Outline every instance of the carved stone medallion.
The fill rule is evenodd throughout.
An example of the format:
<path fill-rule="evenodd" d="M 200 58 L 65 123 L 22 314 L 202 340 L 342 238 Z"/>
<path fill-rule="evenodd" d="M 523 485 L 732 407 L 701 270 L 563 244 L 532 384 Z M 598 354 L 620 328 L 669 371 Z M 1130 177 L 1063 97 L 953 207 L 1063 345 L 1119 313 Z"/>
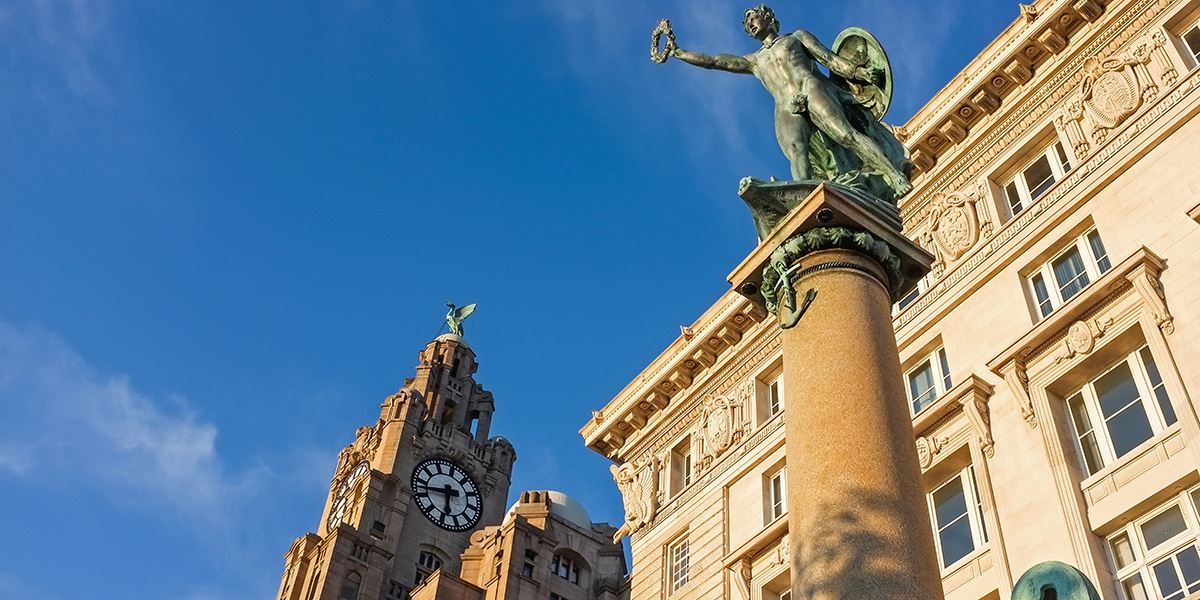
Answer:
<path fill-rule="evenodd" d="M 1095 338 L 1092 333 L 1091 329 L 1086 322 L 1078 321 L 1070 326 L 1066 338 L 1066 346 L 1073 352 L 1077 354 L 1087 354 L 1094 348 L 1095 342 Z"/>
<path fill-rule="evenodd" d="M 1108 59 L 1092 65 L 1090 88 L 1086 79 L 1083 102 L 1089 108 L 1097 126 L 1108 129 L 1115 127 L 1135 112 L 1141 103 L 1141 94 L 1136 76 L 1131 68 L 1122 61 L 1114 59 Z"/>
<path fill-rule="evenodd" d="M 733 417 L 733 404 L 726 398 L 722 396 L 713 396 L 706 401 L 702 432 L 705 446 L 704 450 L 706 462 L 710 461 L 718 456 L 728 449 L 732 443 L 735 423 Z"/>
<path fill-rule="evenodd" d="M 943 267 L 958 260 L 978 242 L 981 236 L 986 235 L 990 232 L 990 222 L 980 213 L 978 205 L 979 196 L 973 191 L 937 194 L 933 198 L 927 220 L 927 232 L 925 237 L 938 259 L 934 268 L 939 270 Z"/>

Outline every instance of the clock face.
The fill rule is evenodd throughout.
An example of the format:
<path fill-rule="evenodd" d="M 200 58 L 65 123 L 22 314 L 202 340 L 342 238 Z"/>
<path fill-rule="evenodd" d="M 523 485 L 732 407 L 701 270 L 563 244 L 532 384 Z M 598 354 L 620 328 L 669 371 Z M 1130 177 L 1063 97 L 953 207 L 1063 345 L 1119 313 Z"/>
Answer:
<path fill-rule="evenodd" d="M 336 493 L 334 503 L 331 508 L 328 520 L 328 529 L 332 530 L 340 524 L 345 517 L 346 509 L 349 501 L 348 494 L 354 484 L 371 469 L 368 463 L 364 461 L 355 467 L 353 471 L 347 475 Z"/>
<path fill-rule="evenodd" d="M 465 531 L 475 526 L 480 520 L 482 501 L 478 486 L 466 471 L 451 461 L 439 457 L 419 462 L 412 475 L 411 483 L 415 499 L 422 512 L 433 522 L 443 528 L 452 531 Z"/>

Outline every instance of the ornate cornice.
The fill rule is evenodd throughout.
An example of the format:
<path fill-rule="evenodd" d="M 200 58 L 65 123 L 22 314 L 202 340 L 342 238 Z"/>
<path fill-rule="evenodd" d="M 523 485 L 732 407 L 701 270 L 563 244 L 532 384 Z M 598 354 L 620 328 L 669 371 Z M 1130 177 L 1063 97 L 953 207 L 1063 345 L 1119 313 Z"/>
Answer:
<path fill-rule="evenodd" d="M 999 110 L 1005 99 L 1016 94 L 1033 79 L 1034 72 L 1068 47 L 1070 38 L 1101 17 L 1105 5 L 1097 0 L 1060 0 L 1056 2 L 1038 2 L 1015 21 L 903 127 L 914 164 L 921 171 L 931 171 L 939 158 L 968 137 L 969 130 Z M 1034 19 L 1025 18 L 1030 14 L 1035 15 Z"/>
<path fill-rule="evenodd" d="M 1057 63 L 1052 74 L 1033 85 L 1023 86 L 1028 94 L 1012 102 L 1012 107 L 1002 118 L 988 122 L 984 134 L 969 136 L 970 144 L 960 144 L 962 152 L 938 169 L 929 169 L 927 175 L 917 183 L 917 190 L 906 198 L 900 207 L 902 219 L 906 224 L 923 221 L 928 203 L 934 192 L 951 192 L 964 187 L 1015 141 L 1021 139 L 1052 110 L 1059 107 L 1063 99 L 1075 90 L 1083 78 L 1085 63 L 1096 56 L 1106 57 L 1115 53 L 1132 39 L 1140 36 L 1148 25 L 1176 0 L 1141 0 L 1121 6 L 1103 27 L 1094 29 L 1094 38 L 1076 49 L 1069 59 Z M 916 152 L 915 143 L 909 146 Z"/>
<path fill-rule="evenodd" d="M 764 310 L 733 292 L 728 292 L 692 326 L 683 328 L 681 335 L 632 382 L 601 410 L 593 412 L 593 418 L 579 430 L 587 446 L 615 460 L 620 450 L 645 427 L 649 419 L 672 403 L 673 399 L 690 388 L 697 379 L 705 376 L 727 351 L 737 346 L 747 332 L 767 315 Z"/>
<path fill-rule="evenodd" d="M 1168 93 L 1143 108 L 1141 114 L 1127 121 L 1119 134 L 1111 137 L 1105 144 L 1077 166 L 1047 193 L 1000 228 L 984 243 L 978 244 L 950 269 L 916 301 L 897 314 L 893 322 L 897 332 L 915 320 L 928 308 L 938 302 L 960 282 L 973 276 L 977 278 L 983 275 L 980 271 L 1001 249 L 1014 239 L 1024 239 L 1036 225 L 1044 222 L 1043 214 L 1048 212 L 1086 182 L 1097 186 L 1092 175 L 1102 169 L 1136 139 L 1147 134 L 1152 125 L 1200 88 L 1200 70 L 1193 70 Z"/>

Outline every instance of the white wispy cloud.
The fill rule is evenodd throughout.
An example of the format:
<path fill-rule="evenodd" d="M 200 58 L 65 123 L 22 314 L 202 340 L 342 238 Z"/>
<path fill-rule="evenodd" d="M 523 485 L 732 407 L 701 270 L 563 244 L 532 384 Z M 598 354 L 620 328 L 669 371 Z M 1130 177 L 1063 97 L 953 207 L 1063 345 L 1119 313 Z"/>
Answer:
<path fill-rule="evenodd" d="M 100 102 L 112 101 L 112 91 L 104 75 L 106 65 L 118 57 L 116 38 L 112 32 L 113 4 L 110 0 L 34 0 L 30 1 L 5 2 L 0 8 L 0 29 L 10 56 L 30 65 L 36 65 L 39 78 L 29 81 L 35 88 L 27 91 L 40 95 L 53 94 L 48 86 L 62 86 L 77 98 Z"/>
<path fill-rule="evenodd" d="M 0 431 L 0 467 L 16 474 L 28 474 L 34 466 L 54 469 L 74 464 L 79 473 L 92 474 L 114 490 L 137 492 L 138 497 L 196 516 L 213 516 L 221 503 L 244 490 L 250 477 L 229 478 L 216 451 L 217 427 L 196 415 L 183 398 L 154 399 L 136 390 L 125 375 L 101 375 L 61 339 L 47 332 L 0 323 L 0 396 L 7 422 L 21 424 Z"/>
<path fill-rule="evenodd" d="M 304 531 L 277 531 L 278 520 L 264 518 L 289 496 L 321 499 L 335 463 L 336 449 L 302 446 L 283 449 L 266 459 L 252 460 L 249 466 L 232 469 L 219 450 L 219 428 L 184 398 L 176 395 L 152 395 L 138 389 L 127 375 L 103 373 L 59 336 L 34 327 L 18 327 L 0 320 L 0 423 L 0 484 L 9 479 L 49 494 L 62 490 L 64 483 L 100 499 L 75 518 L 104 519 L 113 505 L 126 507 L 152 528 L 159 519 L 183 525 L 197 543 L 190 548 L 216 562 L 226 581 L 178 595 L 198 597 L 261 597 L 272 593 L 281 554 L 290 539 Z M 33 598 L 48 591 L 21 579 L 19 574 L 0 572 L 0 597 Z"/>

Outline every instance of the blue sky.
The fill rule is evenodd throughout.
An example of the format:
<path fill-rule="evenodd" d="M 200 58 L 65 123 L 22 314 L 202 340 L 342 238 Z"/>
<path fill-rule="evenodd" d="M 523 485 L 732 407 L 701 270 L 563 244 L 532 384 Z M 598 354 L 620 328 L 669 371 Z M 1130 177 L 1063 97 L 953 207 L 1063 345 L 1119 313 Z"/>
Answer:
<path fill-rule="evenodd" d="M 583 448 L 577 429 L 726 289 L 723 277 L 756 243 L 749 216 L 735 194 L 738 178 L 788 173 L 773 139 L 769 99 L 754 79 L 648 61 L 648 35 L 659 17 L 672 17 L 681 47 L 746 54 L 755 47 L 740 29 L 742 3 L 602 1 L 447 3 L 356 0 L 304 2 L 180 2 L 26 0 L 0 3 L 0 490 L 0 598 L 104 598 L 264 598 L 274 595 L 288 543 L 316 525 L 336 453 L 414 370 L 417 350 L 440 330 L 446 301 L 481 305 L 466 327 L 481 364 L 476 378 L 496 395 L 495 433 L 510 438 L 519 452 L 513 489 L 558 488 L 583 501 L 595 520 L 620 521 L 620 502 L 604 459 Z M 837 3 L 776 3 L 784 29 L 805 27 L 829 42 L 843 26 L 864 25 L 884 40 L 897 74 L 897 94 L 889 121 L 902 122 L 1017 15 L 1016 2 L 849 0 Z"/>

